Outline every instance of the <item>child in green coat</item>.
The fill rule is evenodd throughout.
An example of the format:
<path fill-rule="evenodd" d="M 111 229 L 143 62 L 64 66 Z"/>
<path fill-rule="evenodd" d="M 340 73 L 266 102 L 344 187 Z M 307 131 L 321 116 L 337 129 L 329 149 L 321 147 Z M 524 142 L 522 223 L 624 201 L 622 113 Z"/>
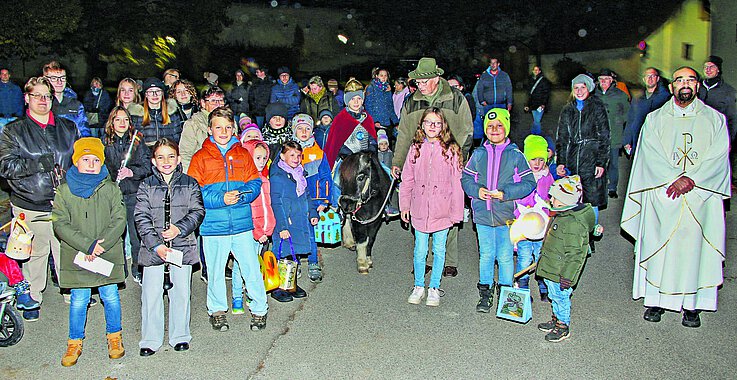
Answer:
<path fill-rule="evenodd" d="M 547 333 L 545 340 L 551 342 L 558 342 L 569 337 L 570 314 L 572 289 L 577 283 L 588 253 L 589 234 L 593 231 L 595 235 L 603 234 L 603 227 L 595 224 L 595 214 L 590 204 L 581 204 L 582 188 L 578 174 L 556 180 L 549 191 L 551 202 L 551 210 L 557 213 L 550 222 L 541 250 L 541 257 L 537 266 L 537 275 L 543 278 L 548 290 L 548 296 L 551 300 L 553 315 L 551 320 L 538 325 L 538 329 Z"/>
<path fill-rule="evenodd" d="M 97 287 L 104 307 L 109 357 L 114 360 L 125 355 L 122 342 L 121 309 L 118 284 L 125 281 L 125 258 L 123 252 L 122 236 L 126 226 L 126 212 L 120 188 L 111 180 L 105 164 L 104 146 L 98 138 L 87 137 L 74 142 L 73 164 L 66 175 L 66 182 L 57 188 L 52 211 L 53 229 L 61 244 L 59 283 L 62 288 L 71 288 L 71 302 L 69 312 L 69 333 L 67 349 L 60 364 L 67 367 L 76 364 L 82 350 L 88 306 L 92 289 Z M 81 267 L 88 263 L 95 263 L 100 264 L 106 261 L 113 264 L 110 273 L 101 274 Z M 79 255 L 82 260 L 74 260 Z"/>

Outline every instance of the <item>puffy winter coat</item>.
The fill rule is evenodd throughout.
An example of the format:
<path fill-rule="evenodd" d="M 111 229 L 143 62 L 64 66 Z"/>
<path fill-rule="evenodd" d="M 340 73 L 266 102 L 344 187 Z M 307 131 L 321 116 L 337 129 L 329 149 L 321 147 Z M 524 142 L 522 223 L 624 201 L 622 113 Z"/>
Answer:
<path fill-rule="evenodd" d="M 166 137 L 178 143 L 182 132 L 182 125 L 181 120 L 177 112 L 176 108 L 172 108 L 168 109 L 170 121 L 167 125 L 163 123 L 163 117 L 161 109 L 149 109 L 149 115 L 150 119 L 148 125 L 142 127 L 143 116 L 139 116 L 131 115 L 131 122 L 135 125 L 135 129 L 143 134 L 145 144 L 151 146 L 160 139 Z"/>
<path fill-rule="evenodd" d="M 239 85 L 234 82 L 232 89 L 227 94 L 226 98 L 230 106 L 233 111 L 234 115 L 239 115 L 242 113 L 248 114 L 250 109 L 248 100 L 249 98 L 249 91 L 250 87 L 247 82 L 243 82 Z"/>
<path fill-rule="evenodd" d="M 649 98 L 644 94 L 637 98 L 632 99 L 630 108 L 628 113 L 626 127 L 622 139 L 622 145 L 631 145 L 634 152 L 638 141 L 642 125 L 647 115 L 651 112 L 661 107 L 669 100 L 671 95 L 667 88 L 658 83 L 656 90 Z"/>
<path fill-rule="evenodd" d="M 440 143 L 425 141 L 420 148 L 420 156 L 415 160 L 416 149 L 414 145 L 410 148 L 409 157 L 403 166 L 399 202 L 400 210 L 410 212 L 412 226 L 420 232 L 431 233 L 446 229 L 463 220 L 464 200 L 461 184 L 461 170 L 458 156 L 452 155 L 450 148 L 444 155 Z"/>
<path fill-rule="evenodd" d="M 89 113 L 98 113 L 98 126 L 104 126 L 108 118 L 110 111 L 112 108 L 112 100 L 108 92 L 103 89 L 101 89 L 97 96 L 92 91 L 88 91 L 85 96 L 83 102 L 85 111 Z"/>
<path fill-rule="evenodd" d="M 10 199 L 13 205 L 26 209 L 36 211 L 51 211 L 52 207 L 51 202 L 54 198 L 55 181 L 59 180 L 50 172 L 44 172 L 39 163 L 39 157 L 49 153 L 54 155 L 54 161 L 62 171 L 66 172 L 72 164 L 71 160 L 74 142 L 80 137 L 79 131 L 73 122 L 50 114 L 49 124 L 43 128 L 27 116 L 6 125 L 0 132 L 0 176 L 6 179 L 11 189 Z"/>
<path fill-rule="evenodd" d="M 287 119 L 290 119 L 300 110 L 301 90 L 291 77 L 285 85 L 283 82 L 279 81 L 272 87 L 270 100 L 269 103 L 284 103 L 288 108 Z"/>
<path fill-rule="evenodd" d="M 549 101 L 551 89 L 551 83 L 541 72 L 538 76 L 531 78 L 529 85 L 529 94 L 528 101 L 526 106 L 531 110 L 535 110 L 541 106 L 547 106 Z"/>
<path fill-rule="evenodd" d="M 392 91 L 381 90 L 376 80 L 372 80 L 365 90 L 365 101 L 364 106 L 368 114 L 372 116 L 373 120 L 383 126 L 388 127 L 388 126 L 398 124 L 399 120 L 394 111 L 393 95 Z M 388 82 L 386 86 L 390 89 Z"/>
<path fill-rule="evenodd" d="M 168 185 L 162 175 L 157 169 L 153 167 L 153 174 L 142 182 L 137 194 L 137 201 L 134 215 L 136 228 L 141 238 L 141 246 L 138 258 L 138 264 L 145 266 L 153 266 L 163 264 L 163 260 L 154 252 L 155 248 L 164 243 L 161 233 L 165 230 L 164 209 L 164 202 L 167 192 L 170 192 L 170 223 L 180 229 L 180 234 L 171 241 L 171 248 L 184 251 L 183 264 L 192 265 L 200 262 L 195 232 L 204 219 L 205 213 L 200 188 L 196 180 L 182 172 L 181 166 L 177 166 Z"/>
<path fill-rule="evenodd" d="M 626 93 L 618 88 L 612 86 L 605 94 L 597 85 L 595 93 L 602 101 L 605 106 L 607 114 L 610 132 L 610 143 L 612 149 L 618 149 L 622 147 L 621 142 L 626 121 L 630 106 L 628 98 Z"/>
<path fill-rule="evenodd" d="M 126 211 L 120 190 L 111 179 L 107 178 L 99 184 L 90 198 L 82 198 L 72 194 L 67 183 L 62 184 L 57 190 L 52 213 L 53 229 L 61 244 L 59 283 L 63 288 L 88 288 L 125 282 L 125 259 L 122 236 L 126 226 Z M 100 244 L 105 250 L 99 257 L 113 263 L 112 273 L 107 277 L 81 268 L 73 263 L 74 259 L 78 252 L 87 253 L 94 243 L 101 239 L 105 240 Z"/>
<path fill-rule="evenodd" d="M 496 105 L 512 105 L 513 101 L 513 90 L 511 80 L 507 73 L 500 69 L 498 71 L 496 75 L 491 74 L 490 68 L 487 68 L 481 75 L 477 86 L 477 94 L 479 103 L 484 102 L 485 100 L 487 106 Z"/>
<path fill-rule="evenodd" d="M 259 116 L 265 116 L 265 111 L 266 107 L 270 102 L 271 92 L 275 82 L 268 76 L 263 79 L 258 78 L 254 78 L 248 94 L 249 107 L 252 117 Z"/>
<path fill-rule="evenodd" d="M 241 145 L 237 138 L 233 137 L 229 143 L 225 154 L 221 153 L 218 145 L 210 138 L 206 139 L 201 148 L 192 158 L 188 174 L 197 180 L 201 187 L 203 202 L 206 212 L 204 220 L 200 228 L 200 235 L 205 236 L 221 236 L 232 235 L 252 230 L 253 226 L 250 203 L 260 195 L 261 182 L 259 174 L 249 153 Z M 243 193 L 237 203 L 232 205 L 226 205 L 224 201 L 224 193 L 235 190 Z"/>
<path fill-rule="evenodd" d="M 202 143 L 208 138 L 209 112 L 203 108 L 202 110 L 193 115 L 190 119 L 184 122 L 180 139 L 179 144 L 180 155 L 182 159 L 182 164 L 184 173 L 188 173 L 190 162 L 195 153 L 202 147 Z"/>
<path fill-rule="evenodd" d="M 507 139 L 505 143 L 495 145 L 487 141 L 475 150 L 464 168 L 461 183 L 464 191 L 471 199 L 474 223 L 493 227 L 505 225 L 514 219 L 515 201 L 524 198 L 536 188 L 536 182 L 524 155 L 517 147 Z M 479 191 L 482 187 L 491 190 L 500 190 L 504 195 L 502 200 L 495 199 L 483 200 L 479 199 Z"/>
<path fill-rule="evenodd" d="M 561 112 L 558 126 L 556 142 L 557 160 L 558 165 L 564 165 L 573 174 L 578 174 L 581 178 L 584 202 L 589 203 L 593 206 L 603 207 L 607 206 L 607 176 L 603 175 L 599 178 L 595 178 L 595 167 L 606 168 L 610 155 L 610 133 L 606 110 L 602 101 L 597 96 L 590 96 L 585 100 L 582 112 L 577 109 L 575 100 L 566 104 Z"/>
<path fill-rule="evenodd" d="M 272 236 L 275 226 L 275 218 L 271 203 L 271 188 L 270 181 L 268 177 L 268 167 L 258 174 L 261 180 L 261 191 L 259 195 L 251 204 L 251 209 L 254 227 L 253 231 L 254 239 L 258 240 L 263 236 Z M 269 152 L 268 145 L 261 141 L 255 140 L 250 140 L 242 144 L 252 157 L 255 149 L 259 145 L 266 148 L 267 156 Z"/>
<path fill-rule="evenodd" d="M 129 195 L 136 194 L 141 181 L 151 173 L 151 155 L 149 149 L 143 142 L 143 136 L 139 133 L 137 133 L 139 139 L 134 145 L 129 159 L 126 166 L 133 171 L 133 176 L 124 179 L 118 184 L 124 196 Z M 122 138 L 115 134 L 110 138 L 105 138 L 105 163 L 110 173 L 112 180 L 116 179 L 122 163 L 125 159 L 127 153 L 130 146 L 130 139 L 129 134 L 125 133 Z"/>
<path fill-rule="evenodd" d="M 85 111 L 84 106 L 77 98 L 77 94 L 70 88 L 68 87 L 64 89 L 62 100 L 60 103 L 52 93 L 52 111 L 55 116 L 67 119 L 75 123 L 82 137 L 86 137 L 91 136 Z"/>
<path fill-rule="evenodd" d="M 570 279 L 573 287 L 577 284 L 588 253 L 589 235 L 594 230 L 595 214 L 590 204 L 580 204 L 576 208 L 556 214 L 549 223 L 548 228 L 541 250 L 541 254 L 536 271 L 537 275 L 557 283 L 562 278 Z"/>
<path fill-rule="evenodd" d="M 314 237 L 309 219 L 318 217 L 317 211 L 311 204 L 307 190 L 301 196 L 297 196 L 295 179 L 276 164 L 272 164 L 270 170 L 271 192 L 272 206 L 276 220 L 275 234 L 288 229 L 296 254 L 310 253 L 311 249 L 311 241 Z M 284 242 L 282 250 L 282 256 L 289 255 L 289 247 L 288 242 Z M 279 238 L 274 236 L 274 252 L 278 251 Z"/>

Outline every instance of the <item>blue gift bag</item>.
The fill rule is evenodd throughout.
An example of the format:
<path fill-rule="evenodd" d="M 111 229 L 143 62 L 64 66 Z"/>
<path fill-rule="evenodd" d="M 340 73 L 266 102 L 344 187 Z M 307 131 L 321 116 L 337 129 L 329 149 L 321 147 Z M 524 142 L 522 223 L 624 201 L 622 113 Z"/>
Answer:
<path fill-rule="evenodd" d="M 509 286 L 502 286 L 500 292 L 496 316 L 500 318 L 506 319 L 522 323 L 527 323 L 532 317 L 531 298 L 529 289 L 516 288 Z"/>

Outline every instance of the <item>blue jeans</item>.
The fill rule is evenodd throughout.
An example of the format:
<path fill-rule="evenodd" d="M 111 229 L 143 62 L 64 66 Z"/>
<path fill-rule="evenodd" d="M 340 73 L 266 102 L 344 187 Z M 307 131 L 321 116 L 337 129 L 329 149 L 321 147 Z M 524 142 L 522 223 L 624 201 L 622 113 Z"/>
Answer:
<path fill-rule="evenodd" d="M 240 267 L 237 260 L 233 260 L 232 277 L 231 283 L 232 293 L 232 299 L 243 298 L 243 294 L 244 290 L 243 286 L 244 282 L 243 278 L 240 273 Z M 260 254 L 262 248 L 262 244 L 255 240 L 253 240 L 255 253 Z"/>
<path fill-rule="evenodd" d="M 225 312 L 229 309 L 225 276 L 225 268 L 230 253 L 232 252 L 235 259 L 239 265 L 239 273 L 234 273 L 234 277 L 240 275 L 245 279 L 245 287 L 252 301 L 249 305 L 250 313 L 261 316 L 267 313 L 266 293 L 258 259 L 258 254 L 255 249 L 252 230 L 237 234 L 220 236 L 203 236 L 202 239 L 205 258 L 208 267 L 207 302 L 208 313 Z"/>
<path fill-rule="evenodd" d="M 87 319 L 87 312 L 91 294 L 91 288 L 73 288 L 71 291 L 71 303 L 69 311 L 69 339 L 85 339 L 85 327 Z M 122 330 L 121 323 L 121 306 L 117 284 L 109 284 L 98 288 L 100 297 L 103 304 L 106 323 L 106 334 L 114 333 Z"/>
<path fill-rule="evenodd" d="M 571 303 L 570 299 L 573 289 L 569 288 L 565 290 L 560 290 L 560 284 L 548 279 L 544 279 L 548 289 L 548 296 L 551 301 L 553 314 L 555 315 L 558 320 L 567 325 L 570 325 L 570 317 Z"/>
<path fill-rule="evenodd" d="M 531 110 L 531 113 L 533 118 L 533 122 L 531 130 L 531 134 L 538 135 L 542 135 L 542 132 L 541 119 L 544 113 L 544 110 L 540 111 L 537 110 L 539 109 L 533 109 L 535 110 Z"/>
<path fill-rule="evenodd" d="M 513 253 L 513 247 L 509 233 L 509 227 L 506 225 L 494 227 L 478 224 L 476 225 L 479 244 L 479 283 L 485 285 L 492 285 L 494 281 L 494 264 L 496 260 L 499 265 L 499 273 L 498 284 L 503 285 L 512 286 L 514 272 Z"/>
<path fill-rule="evenodd" d="M 523 240 L 517 243 L 517 262 L 515 271 L 517 272 L 532 264 L 533 259 L 536 263 L 539 259 L 542 245 L 542 241 L 535 241 Z M 520 288 L 529 289 L 529 275 L 525 275 L 520 277 L 518 281 Z M 542 294 L 548 291 L 543 280 L 539 280 L 538 283 L 539 289 Z"/>
<path fill-rule="evenodd" d="M 415 230 L 414 261 L 414 286 L 419 286 L 424 287 L 425 283 L 424 277 L 425 273 L 426 260 L 428 253 L 429 236 L 432 235 L 433 243 L 433 263 L 429 287 L 432 288 L 439 288 L 445 261 L 446 242 L 449 230 L 449 228 L 429 234 Z"/>

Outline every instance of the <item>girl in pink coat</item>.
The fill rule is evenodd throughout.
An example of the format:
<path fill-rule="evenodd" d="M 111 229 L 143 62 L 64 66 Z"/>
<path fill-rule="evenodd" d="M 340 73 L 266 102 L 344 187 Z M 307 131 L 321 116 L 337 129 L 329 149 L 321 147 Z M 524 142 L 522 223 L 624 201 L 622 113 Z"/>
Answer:
<path fill-rule="evenodd" d="M 432 107 L 423 113 L 403 168 L 400 189 L 400 208 L 402 221 L 410 222 L 415 230 L 414 263 L 414 288 L 408 299 L 408 303 L 419 304 L 425 294 L 425 282 L 424 277 L 429 238 L 432 234 L 434 259 L 426 302 L 426 306 L 438 306 L 440 295 L 438 290 L 445 261 L 446 240 L 450 226 L 463 220 L 463 191 L 461 186 L 462 160 L 459 146 L 454 139 L 441 109 Z"/>

